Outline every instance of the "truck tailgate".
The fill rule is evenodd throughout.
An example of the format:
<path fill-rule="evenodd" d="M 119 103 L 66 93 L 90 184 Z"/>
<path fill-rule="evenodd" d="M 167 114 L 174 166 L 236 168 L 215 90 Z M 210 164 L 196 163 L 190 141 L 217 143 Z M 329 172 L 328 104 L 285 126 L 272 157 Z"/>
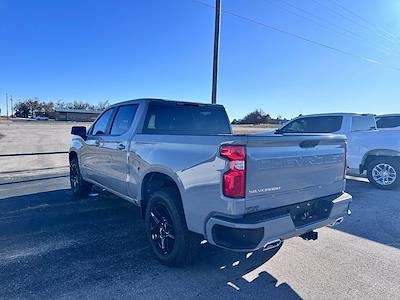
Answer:
<path fill-rule="evenodd" d="M 343 192 L 345 183 L 344 177 L 345 159 L 345 137 L 336 135 L 280 135 L 278 136 L 248 136 L 247 146 L 246 189 L 246 212 L 258 211 L 292 204 Z"/>

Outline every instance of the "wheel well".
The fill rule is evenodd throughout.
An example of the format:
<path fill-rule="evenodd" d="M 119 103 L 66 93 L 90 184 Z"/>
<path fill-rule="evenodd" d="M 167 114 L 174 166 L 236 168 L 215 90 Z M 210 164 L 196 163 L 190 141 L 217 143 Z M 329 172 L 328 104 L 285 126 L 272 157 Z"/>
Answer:
<path fill-rule="evenodd" d="M 69 154 L 69 162 L 73 161 L 71 160 L 75 158 L 77 159 L 78 157 L 77 158 L 77 153 L 75 151 L 71 151 Z"/>
<path fill-rule="evenodd" d="M 368 155 L 365 160 L 363 165 L 361 166 L 360 171 L 364 172 L 363 171 L 367 170 L 369 164 L 374 160 L 378 158 L 382 158 L 397 159 L 399 162 L 400 160 L 400 158 L 398 156 L 382 155 Z"/>
<path fill-rule="evenodd" d="M 177 185 L 173 179 L 167 175 L 162 173 L 154 172 L 146 175 L 143 180 L 141 192 L 141 208 L 142 218 L 144 218 L 148 201 L 151 194 L 155 191 L 162 189 L 167 188 L 171 190 L 178 195 L 177 200 L 182 207 L 181 196 Z M 183 206 L 182 209 L 183 211 Z"/>

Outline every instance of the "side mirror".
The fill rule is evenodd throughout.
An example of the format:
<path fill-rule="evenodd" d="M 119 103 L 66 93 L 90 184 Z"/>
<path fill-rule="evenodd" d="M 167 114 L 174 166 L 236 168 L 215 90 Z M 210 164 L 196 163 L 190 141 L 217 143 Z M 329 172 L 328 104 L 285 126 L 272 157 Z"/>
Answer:
<path fill-rule="evenodd" d="M 71 130 L 71 134 L 74 135 L 80 136 L 81 138 L 85 140 L 87 136 L 86 131 L 86 127 L 82 126 L 73 126 Z"/>
<path fill-rule="evenodd" d="M 283 133 L 282 129 L 276 129 L 274 133 L 275 134 L 283 134 Z"/>

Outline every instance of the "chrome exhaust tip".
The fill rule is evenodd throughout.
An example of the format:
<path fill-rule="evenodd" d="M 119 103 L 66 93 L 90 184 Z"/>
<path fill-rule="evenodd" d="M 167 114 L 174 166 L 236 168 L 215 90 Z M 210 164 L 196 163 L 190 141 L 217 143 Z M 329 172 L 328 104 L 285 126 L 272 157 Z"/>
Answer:
<path fill-rule="evenodd" d="M 271 241 L 264 245 L 263 250 L 263 251 L 267 251 L 275 248 L 278 247 L 282 244 L 282 240 L 281 239 L 277 239 L 272 241 Z"/>
<path fill-rule="evenodd" d="M 341 224 L 344 220 L 344 217 L 341 217 L 337 219 L 336 218 L 335 222 L 331 223 L 333 224 L 327 225 L 331 227 Z"/>

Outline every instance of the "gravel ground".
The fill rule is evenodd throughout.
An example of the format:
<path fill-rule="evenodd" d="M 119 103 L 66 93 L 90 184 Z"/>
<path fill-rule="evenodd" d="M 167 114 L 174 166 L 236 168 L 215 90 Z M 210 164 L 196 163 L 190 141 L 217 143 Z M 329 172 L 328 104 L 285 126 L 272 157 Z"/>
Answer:
<path fill-rule="evenodd" d="M 70 131 L 72 126 L 77 125 L 82 125 L 86 126 L 90 123 L 57 122 L 53 121 L 6 121 L 2 120 L 0 123 L 0 134 L 3 135 L 0 142 L 0 154 L 23 153 L 32 153 L 58 151 L 68 151 L 71 138 Z M 63 153 L 58 155 L 36 156 L 0 157 L 0 182 L 3 177 L 10 178 L 10 173 L 16 171 L 21 171 L 42 169 L 46 169 L 49 173 L 51 168 L 58 168 L 68 165 L 68 156 Z"/>
<path fill-rule="evenodd" d="M 71 139 L 70 131 L 72 126 L 90 126 L 90 123 L 43 121 L 30 120 L 28 121 L 14 121 L 0 120 L 0 154 L 23 153 L 36 153 L 58 151 L 68 151 Z M 64 167 L 68 166 L 68 154 L 55 154 L 57 155 L 34 156 L 0 157 L 0 183 L 13 181 L 17 178 L 24 174 L 32 175 L 32 172 L 49 174 L 57 173 Z M 233 126 L 235 133 L 240 134 L 246 134 L 263 131 L 268 131 L 272 130 L 271 126 Z"/>
<path fill-rule="evenodd" d="M 119 299 L 237 299 L 398 299 L 400 292 L 400 191 L 383 191 L 372 188 L 368 183 L 361 181 L 348 181 L 348 190 L 354 197 L 352 208 L 353 214 L 337 227 L 320 229 L 318 241 L 304 241 L 299 238 L 287 240 L 278 252 L 235 253 L 217 248 L 207 244 L 201 246 L 200 253 L 192 266 L 180 269 L 169 268 L 161 265 L 153 258 L 143 232 L 144 228 L 137 208 L 127 202 L 104 192 L 80 201 L 74 200 L 71 195 L 65 173 L 51 178 L 44 175 L 20 178 L 23 182 L 11 184 L 0 183 L 0 298 L 5 299 L 78 299 L 108 298 Z"/>

